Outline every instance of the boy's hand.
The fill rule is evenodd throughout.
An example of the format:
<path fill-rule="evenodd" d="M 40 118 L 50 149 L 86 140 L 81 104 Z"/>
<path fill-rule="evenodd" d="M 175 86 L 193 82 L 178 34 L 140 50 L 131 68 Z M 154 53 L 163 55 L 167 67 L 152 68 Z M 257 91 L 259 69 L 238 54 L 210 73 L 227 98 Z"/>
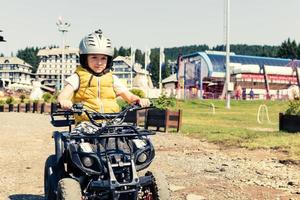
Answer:
<path fill-rule="evenodd" d="M 138 101 L 138 103 L 139 103 L 141 107 L 146 107 L 150 106 L 150 102 L 149 99 L 144 98 L 140 98 Z"/>
<path fill-rule="evenodd" d="M 63 100 L 59 101 L 60 104 L 62 109 L 71 109 L 73 105 L 72 101 L 68 100 Z"/>

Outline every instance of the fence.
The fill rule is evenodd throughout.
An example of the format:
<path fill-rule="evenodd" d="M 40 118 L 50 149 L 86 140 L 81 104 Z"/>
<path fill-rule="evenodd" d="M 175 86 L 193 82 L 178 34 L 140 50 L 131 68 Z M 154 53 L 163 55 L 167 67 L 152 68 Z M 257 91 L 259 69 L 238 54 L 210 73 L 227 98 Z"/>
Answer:
<path fill-rule="evenodd" d="M 179 132 L 181 128 L 182 118 L 182 110 L 174 111 L 169 110 L 151 109 L 142 109 L 144 110 L 133 111 L 128 113 L 124 121 L 125 122 L 132 123 L 136 125 L 142 126 L 146 129 L 153 127 L 156 128 L 156 131 L 161 131 L 166 132 L 171 128 L 175 128 L 177 132 Z"/>

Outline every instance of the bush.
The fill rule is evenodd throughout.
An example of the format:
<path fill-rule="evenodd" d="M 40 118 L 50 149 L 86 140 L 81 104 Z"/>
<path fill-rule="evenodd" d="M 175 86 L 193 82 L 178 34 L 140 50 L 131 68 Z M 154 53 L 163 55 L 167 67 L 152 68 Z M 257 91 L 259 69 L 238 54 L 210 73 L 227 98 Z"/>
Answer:
<path fill-rule="evenodd" d="M 6 102 L 2 99 L 0 99 L 0 106 L 4 105 L 5 103 Z"/>
<path fill-rule="evenodd" d="M 157 99 L 152 99 L 151 102 L 153 105 L 155 107 L 162 110 L 168 109 L 174 107 L 175 107 L 176 103 L 176 99 L 173 97 L 167 98 L 166 95 L 162 95 Z"/>
<path fill-rule="evenodd" d="M 124 100 L 121 98 L 117 98 L 117 103 L 119 106 L 121 110 L 123 110 L 127 107 L 128 107 L 129 104 Z"/>
<path fill-rule="evenodd" d="M 60 93 L 61 92 L 56 91 L 53 95 L 53 97 L 51 101 L 51 102 L 55 103 L 56 102 L 58 97 Z"/>
<path fill-rule="evenodd" d="M 285 113 L 289 115 L 300 115 L 300 100 L 298 99 L 293 100 L 289 101 L 289 106 Z"/>
<path fill-rule="evenodd" d="M 36 103 L 40 103 L 40 100 L 36 99 L 32 101 L 34 102 L 32 103 L 38 104 Z"/>
<path fill-rule="evenodd" d="M 43 94 L 42 99 L 45 101 L 43 102 L 49 103 L 53 97 L 54 96 L 49 93 L 47 92 Z"/>
<path fill-rule="evenodd" d="M 6 99 L 5 103 L 6 101 L 6 104 L 13 104 L 15 100 L 14 99 L 14 98 L 10 96 Z"/>
<path fill-rule="evenodd" d="M 131 89 L 130 92 L 137 96 L 141 98 L 145 98 L 145 94 L 142 90 L 138 89 Z"/>
<path fill-rule="evenodd" d="M 19 97 L 21 101 L 21 103 L 24 103 L 24 99 L 27 97 L 23 94 L 22 93 Z"/>

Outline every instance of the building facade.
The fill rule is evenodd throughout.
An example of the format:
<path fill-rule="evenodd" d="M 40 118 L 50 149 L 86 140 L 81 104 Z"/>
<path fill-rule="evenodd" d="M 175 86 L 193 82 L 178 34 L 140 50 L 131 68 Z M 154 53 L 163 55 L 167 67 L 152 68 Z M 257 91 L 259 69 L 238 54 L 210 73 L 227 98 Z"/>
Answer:
<path fill-rule="evenodd" d="M 0 88 L 10 86 L 8 85 L 15 84 L 24 85 L 26 86 L 31 85 L 31 82 L 33 78 L 34 74 L 32 74 L 32 66 L 27 63 L 23 60 L 17 57 L 0 57 Z"/>
<path fill-rule="evenodd" d="M 130 87 L 131 85 L 131 71 L 132 67 L 131 60 L 129 57 L 117 56 L 113 61 L 113 67 L 112 65 L 113 70 L 113 74 L 118 77 L 125 86 Z M 132 74 L 132 79 L 135 75 L 136 73 L 133 69 Z"/>
<path fill-rule="evenodd" d="M 288 98 L 290 95 L 290 88 L 296 87 L 300 85 L 299 74 L 300 61 L 296 60 L 255 56 L 237 55 L 231 52 L 230 57 L 229 72 L 230 70 L 230 80 L 234 85 L 234 90 L 237 88 L 242 88 L 242 89 L 246 95 L 245 99 L 249 98 L 249 94 L 252 88 L 255 94 L 255 98 L 259 99 L 274 98 Z M 226 62 L 226 56 L 224 52 L 214 52 L 209 51 L 205 52 L 198 52 L 187 55 L 183 55 L 178 64 L 179 67 L 177 76 L 178 80 L 177 85 L 177 89 L 182 91 L 180 94 L 181 97 L 210 98 L 218 98 L 221 96 L 223 87 L 225 82 Z M 232 95 L 233 97 L 236 91 L 233 91 Z"/>
<path fill-rule="evenodd" d="M 64 49 L 64 60 L 62 57 L 62 53 L 63 49 L 59 48 L 55 48 L 49 49 L 50 48 L 39 50 L 38 55 L 41 60 L 36 73 L 36 77 L 42 82 L 42 84 L 47 86 L 60 88 L 61 81 L 62 75 L 63 73 L 64 79 L 64 80 L 69 76 L 75 72 L 77 64 L 78 66 L 79 64 L 79 49 L 77 48 L 70 48 L 68 47 Z"/>
<path fill-rule="evenodd" d="M 113 74 L 118 77 L 121 81 L 126 87 L 131 88 L 131 86 L 134 88 L 138 88 L 144 90 L 148 90 L 149 88 L 153 88 L 152 80 L 148 71 L 144 69 L 142 69 L 142 65 L 138 63 L 134 63 L 133 65 L 133 69 L 132 70 L 131 58 L 127 57 L 119 56 L 113 60 Z M 132 72 L 132 78 L 131 75 L 131 70 Z M 131 84 L 132 81 L 132 86 Z"/>

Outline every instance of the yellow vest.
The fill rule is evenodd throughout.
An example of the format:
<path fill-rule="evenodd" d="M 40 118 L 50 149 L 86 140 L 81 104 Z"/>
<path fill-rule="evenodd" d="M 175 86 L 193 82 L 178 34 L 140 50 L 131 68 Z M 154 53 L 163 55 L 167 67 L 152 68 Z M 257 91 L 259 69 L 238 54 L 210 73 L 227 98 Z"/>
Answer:
<path fill-rule="evenodd" d="M 113 88 L 113 78 L 111 72 L 105 74 L 99 77 L 95 76 L 82 67 L 81 66 L 76 69 L 75 73 L 77 73 L 79 77 L 79 87 L 77 91 L 75 91 L 73 98 L 73 103 L 80 103 L 80 102 L 84 104 L 85 108 L 91 111 L 96 111 L 102 113 L 112 113 L 119 112 L 120 109 L 118 105 L 116 100 L 116 96 L 115 92 Z M 85 114 L 80 116 L 75 116 L 76 123 L 83 121 L 90 121 Z"/>

